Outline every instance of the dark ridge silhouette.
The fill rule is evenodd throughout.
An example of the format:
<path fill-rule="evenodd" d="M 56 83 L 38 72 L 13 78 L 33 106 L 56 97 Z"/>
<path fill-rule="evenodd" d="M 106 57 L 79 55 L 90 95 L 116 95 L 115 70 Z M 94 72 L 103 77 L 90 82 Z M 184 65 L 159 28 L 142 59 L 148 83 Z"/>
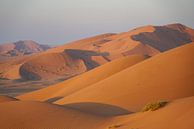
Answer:
<path fill-rule="evenodd" d="M 137 35 L 133 35 L 131 38 L 134 40 L 142 42 L 143 44 L 147 44 L 156 49 L 162 52 L 166 51 L 170 49 L 175 48 L 182 45 L 192 42 L 192 38 L 194 38 L 189 34 L 185 32 L 184 33 L 185 28 L 184 26 L 176 27 L 178 28 L 168 25 L 170 26 L 156 26 L 154 32 L 147 32 L 141 33 Z"/>
<path fill-rule="evenodd" d="M 90 70 L 100 65 L 101 64 L 99 64 L 90 58 L 93 56 L 101 56 L 107 60 L 106 56 L 107 56 L 110 54 L 105 52 L 103 53 L 92 51 L 87 50 L 73 49 L 65 49 L 64 52 L 68 54 L 71 58 L 76 59 L 82 59 L 84 62 L 87 68 L 87 70 Z"/>
<path fill-rule="evenodd" d="M 23 80 L 27 81 L 28 80 L 40 80 L 41 78 L 39 75 L 31 71 L 26 69 L 26 67 L 25 69 L 26 65 L 31 65 L 27 63 L 23 65 L 19 68 L 19 72 Z"/>
<path fill-rule="evenodd" d="M 80 102 L 82 103 L 77 103 L 67 104 L 63 106 L 66 107 L 77 110 L 88 113 L 102 116 L 113 116 L 124 115 L 132 113 L 133 112 L 130 112 L 127 110 L 117 106 L 106 104 L 99 103 L 89 102 Z"/>

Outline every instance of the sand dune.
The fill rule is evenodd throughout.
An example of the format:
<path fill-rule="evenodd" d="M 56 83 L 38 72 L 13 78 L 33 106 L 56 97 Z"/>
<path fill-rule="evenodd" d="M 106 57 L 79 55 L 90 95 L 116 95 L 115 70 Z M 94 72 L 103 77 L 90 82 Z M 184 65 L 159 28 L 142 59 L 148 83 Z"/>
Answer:
<path fill-rule="evenodd" d="M 146 26 L 135 29 L 127 32 L 116 34 L 105 34 L 92 37 L 65 44 L 65 45 L 54 48 L 49 50 L 44 53 L 57 53 L 68 52 L 71 56 L 73 52 L 73 57 L 77 59 L 84 56 L 84 58 L 80 58 L 85 62 L 86 67 L 90 67 L 86 70 L 90 70 L 96 67 L 113 60 L 121 57 L 126 56 L 138 54 L 144 55 L 153 56 L 157 54 L 168 50 L 188 43 L 193 41 L 194 35 L 193 36 L 194 31 L 186 26 L 179 24 L 171 24 L 173 25 L 159 26 Z M 37 71 L 36 73 L 44 79 L 44 77 L 38 74 L 41 74 L 41 70 L 36 69 Z M 47 54 L 41 55 L 46 58 L 50 55 Z M 30 76 L 34 76 L 30 74 L 35 72 L 27 72 Z M 47 71 L 52 72 L 52 69 Z M 52 74 L 54 75 L 50 77 L 54 77 L 56 75 Z M 79 71 L 74 71 L 79 73 Z M 90 53 L 90 56 L 87 54 Z M 40 65 L 42 64 L 37 64 Z"/>
<path fill-rule="evenodd" d="M 139 55 L 135 55 L 133 56 L 120 58 L 120 59 L 110 62 L 92 70 L 85 73 L 76 77 L 72 78 L 68 80 L 52 86 L 50 86 L 47 88 L 42 89 L 37 91 L 25 94 L 22 95 L 17 97 L 18 98 L 22 100 L 32 100 L 45 101 L 50 99 L 50 102 L 53 98 L 55 100 L 73 93 L 79 90 L 88 86 L 104 79 L 120 71 L 137 63 L 146 59 L 146 57 Z"/>
<path fill-rule="evenodd" d="M 0 78 L 11 79 L 17 79 L 21 78 L 19 71 L 20 68 L 23 63 L 29 59 L 27 58 L 31 58 L 28 56 L 20 56 L 16 57 L 13 57 L 0 61 Z"/>
<path fill-rule="evenodd" d="M 14 79 L 18 77 L 22 77 L 24 79 L 51 79 L 60 77 L 64 78 L 68 78 L 79 73 L 85 72 L 82 67 L 81 70 L 74 67 L 68 67 L 64 66 L 65 69 L 61 68 L 61 64 L 59 68 L 64 70 L 55 69 L 49 67 L 50 64 L 56 64 L 50 60 L 45 59 L 53 59 L 53 55 L 58 54 L 61 56 L 61 54 L 71 51 L 70 54 L 73 52 L 73 57 L 77 59 L 82 60 L 87 68 L 86 72 L 87 71 L 106 63 L 124 56 L 134 55 L 138 54 L 142 55 L 153 56 L 159 54 L 162 50 L 162 52 L 188 43 L 194 40 L 194 30 L 190 28 L 180 24 L 170 24 L 172 25 L 158 26 L 146 26 L 138 28 L 125 32 L 117 34 L 108 33 L 72 42 L 50 49 L 48 51 L 37 54 L 32 55 L 25 60 L 21 63 L 22 65 L 17 66 L 13 66 L 14 68 L 9 70 L 16 72 L 11 77 L 10 72 L 5 72 L 1 73 L 4 78 L 10 79 Z M 21 48 L 21 51 L 25 50 L 28 51 L 32 48 L 34 48 L 35 52 L 39 51 L 40 49 L 31 44 L 32 41 L 26 41 L 27 43 L 21 41 L 17 43 L 16 48 Z M 1 47 L 4 49 L 12 49 L 12 46 L 8 45 L 8 47 Z M 76 72 L 68 75 L 64 75 L 65 71 L 69 74 L 69 72 Z M 67 61 L 62 60 L 59 64 L 63 63 L 68 64 Z M 44 59 L 44 62 L 37 61 L 38 58 Z M 25 49 L 25 45 L 29 42 L 30 46 Z M 74 66 L 78 66 L 76 62 Z M 72 56 L 68 55 L 69 59 Z M 48 75 L 45 74 L 47 70 Z M 45 67 L 43 69 L 39 67 Z M 74 64 L 72 61 L 72 65 Z M 2 71 L 1 67 L 0 71 Z M 21 73 L 19 72 L 21 69 Z M 89 54 L 94 53 L 91 55 Z"/>
<path fill-rule="evenodd" d="M 70 77 L 74 75 L 79 74 L 86 71 L 86 68 L 83 61 L 80 59 L 73 59 L 66 54 L 64 53 L 51 53 L 49 54 L 41 55 L 23 64 L 20 68 L 20 75 L 25 79 L 31 80 L 46 79 L 55 77 L 59 76 L 63 76 Z"/>
<path fill-rule="evenodd" d="M 191 98 L 186 98 L 178 100 L 171 102 L 163 108 L 160 109 L 153 112 L 148 112 L 142 113 L 142 112 L 129 115 L 126 116 L 116 117 L 108 124 L 110 125 L 106 127 L 116 126 L 115 125 L 119 126 L 119 129 L 193 129 L 194 127 L 193 121 L 194 113 L 194 97 L 189 97 Z"/>
<path fill-rule="evenodd" d="M 100 117 L 101 116 L 96 116 L 70 109 L 51 104 L 45 103 L 36 102 L 20 101 L 11 101 L 13 102 L 0 103 L 0 115 L 1 113 L 0 122 L 0 127 L 3 129 L 65 129 L 86 129 L 97 128 L 104 124 L 106 118 Z"/>
<path fill-rule="evenodd" d="M 154 32 L 146 32 L 140 33 L 136 35 L 133 35 L 132 38 L 134 40 L 139 41 L 144 44 L 146 44 L 160 51 L 161 52 L 163 52 L 182 45 L 187 44 L 191 42 L 192 42 L 194 37 L 193 32 L 188 31 L 188 29 L 193 30 L 183 25 L 179 24 L 170 24 L 172 25 L 160 26 L 155 26 L 154 29 L 155 29 Z"/>
<path fill-rule="evenodd" d="M 114 117 L 107 117 L 99 116 L 92 114 L 84 113 L 79 111 L 64 107 L 47 103 L 36 102 L 22 101 L 15 101 L 3 103 L 0 103 L 0 115 L 1 113 L 0 122 L 0 127 L 4 129 L 23 129 L 21 128 L 30 129 L 48 129 L 52 128 L 62 129 L 66 128 L 71 129 L 109 129 L 113 128 L 126 129 L 132 128 L 137 129 L 135 128 L 148 129 L 170 129 L 174 128 L 185 129 L 193 129 L 194 127 L 193 121 L 194 113 L 194 97 L 190 97 L 186 98 L 180 99 L 169 103 L 164 107 L 155 111 L 141 112 L 134 113 L 129 115 L 125 115 Z"/>
<path fill-rule="evenodd" d="M 138 64 L 128 68 L 108 78 L 74 93 L 59 100 L 54 103 L 62 105 L 68 104 L 86 102 L 92 102 L 108 104 L 118 106 L 133 112 L 134 111 L 138 111 L 145 103 L 156 100 L 173 100 L 179 98 L 190 96 L 194 95 L 194 81 L 193 83 L 194 77 L 194 57 L 191 55 L 194 55 L 194 43 L 189 44 L 172 50 L 158 55 Z"/>
<path fill-rule="evenodd" d="M 11 91 L 15 92 L 19 85 L 25 86 L 26 90 L 21 88 L 22 93 L 33 89 L 38 89 L 42 82 L 41 86 L 50 85 L 50 86 L 42 89 L 20 95 L 15 98 L 0 95 L 0 128 L 5 129 L 116 129 L 114 128 L 123 129 L 194 129 L 193 117 L 194 119 L 194 66 L 194 30 L 178 23 L 162 26 L 144 26 L 130 31 L 117 34 L 110 33 L 96 36 L 76 41 L 56 47 L 44 52 L 30 55 L 26 55 L 24 53 L 29 54 L 29 50 L 33 47 L 35 51 L 41 51 L 33 45 L 26 48 L 21 41 L 15 46 L 8 44 L 8 46 L 0 46 L 0 55 L 2 50 L 7 50 L 2 53 L 17 55 L 20 50 L 25 56 L 20 56 L 5 58 L 0 56 L 0 90 L 4 92 Z M 141 112 L 140 110 L 148 103 L 153 102 L 160 101 L 164 100 L 168 102 L 165 106 L 154 111 Z M 8 85 L 13 88 L 5 90 Z M 27 80 L 40 80 L 38 81 L 25 81 Z M 18 51 L 12 51 L 16 47 Z M 58 80 L 63 81 L 56 84 Z M 15 85 L 10 85 L 10 83 L 15 83 Z"/>

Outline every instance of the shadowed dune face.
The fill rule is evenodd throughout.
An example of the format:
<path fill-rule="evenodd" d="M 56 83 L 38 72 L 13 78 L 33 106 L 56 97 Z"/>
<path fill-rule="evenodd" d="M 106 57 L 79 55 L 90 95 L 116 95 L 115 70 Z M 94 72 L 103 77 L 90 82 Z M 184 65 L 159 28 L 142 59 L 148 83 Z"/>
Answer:
<path fill-rule="evenodd" d="M 120 107 L 112 105 L 99 103 L 89 102 L 81 102 L 83 103 L 78 103 L 66 104 L 62 106 L 78 110 L 84 112 L 93 114 L 103 116 L 112 116 L 125 115 L 130 113 L 129 111 Z"/>
<path fill-rule="evenodd" d="M 93 51 L 86 50 L 70 49 L 66 49 L 65 52 L 66 53 L 72 58 L 75 59 L 79 59 L 83 60 L 87 68 L 87 70 L 90 70 L 98 66 L 100 66 L 100 64 L 99 64 L 93 60 L 92 59 L 93 56 L 102 56 L 105 60 L 109 61 L 111 61 L 107 59 L 109 58 L 105 58 L 110 54 L 105 52 L 103 53 L 101 53 Z"/>
<path fill-rule="evenodd" d="M 146 44 L 162 52 L 166 51 L 170 49 L 175 48 L 179 46 L 184 45 L 191 42 L 194 37 L 194 36 L 190 34 L 185 32 L 186 31 L 186 27 L 182 25 L 178 24 L 176 25 L 164 26 L 160 27 L 162 26 L 155 27 L 155 31 L 153 32 L 145 32 L 135 35 L 132 36 L 132 39 L 138 41 L 139 41 L 144 44 Z"/>
<path fill-rule="evenodd" d="M 74 59 L 69 56 L 65 53 L 50 53 L 52 54 L 47 54 L 39 56 L 38 57 L 27 62 L 23 64 L 20 68 L 20 75 L 21 75 L 23 79 L 31 80 L 46 79 L 54 77 L 64 76 L 68 78 L 69 77 L 79 74 L 86 71 L 87 70 L 85 66 L 83 61 L 80 59 Z"/>
<path fill-rule="evenodd" d="M 48 79 L 52 77 L 60 77 L 62 76 L 68 78 L 82 73 L 88 70 L 90 70 L 100 65 L 91 57 L 101 57 L 105 59 L 103 60 L 109 61 L 107 57 L 106 56 L 110 54 L 106 53 L 101 53 L 93 51 L 86 50 L 70 49 L 65 49 L 63 53 L 52 53 L 44 54 L 23 64 L 20 68 L 20 74 L 23 79 L 32 80 Z"/>

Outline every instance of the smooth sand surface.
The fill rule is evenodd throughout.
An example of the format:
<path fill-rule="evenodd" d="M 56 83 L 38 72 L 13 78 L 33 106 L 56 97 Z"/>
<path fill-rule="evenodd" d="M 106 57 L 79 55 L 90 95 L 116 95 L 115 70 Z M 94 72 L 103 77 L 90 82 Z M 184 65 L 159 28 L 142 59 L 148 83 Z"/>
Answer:
<path fill-rule="evenodd" d="M 36 102 L 20 101 L 11 101 L 13 102 L 0 103 L 0 115 L 1 113 L 0 122 L 0 128 L 5 129 L 86 129 L 97 128 L 104 124 L 106 118 L 100 117 L 101 116 L 96 116 L 70 109 L 51 104 L 45 103 Z"/>
<path fill-rule="evenodd" d="M 119 117 L 114 117 L 116 118 L 112 119 L 108 127 L 114 126 L 116 125 L 120 127 L 117 129 L 193 129 L 194 127 L 193 119 L 194 117 L 194 97 L 188 97 L 190 98 L 185 98 L 173 101 L 174 102 L 171 102 L 164 107 L 155 111 L 141 112 L 130 115 L 123 116 Z"/>
<path fill-rule="evenodd" d="M 75 103 L 88 102 L 92 102 L 108 104 L 118 106 L 133 112 L 134 111 L 138 111 L 145 103 L 156 100 L 173 100 L 179 98 L 190 96 L 194 95 L 194 67 L 193 69 L 194 63 L 194 57 L 191 55 L 194 55 L 194 43 L 190 43 L 190 44 L 180 47 L 158 55 L 147 60 L 137 64 L 111 76 L 108 78 L 72 94 L 56 101 L 55 103 L 61 105 Z"/>
<path fill-rule="evenodd" d="M 24 75 L 32 77 L 36 73 L 40 78 L 55 79 L 55 75 L 63 75 L 63 73 L 75 73 L 81 70 L 85 73 L 74 77 L 57 84 L 55 84 L 43 89 L 17 96 L 16 99 L 8 96 L 0 96 L 0 128 L 5 129 L 117 129 L 194 129 L 194 77 L 194 42 L 188 43 L 194 40 L 194 30 L 180 24 L 173 24 L 171 25 L 157 27 L 153 26 L 147 26 L 138 28 L 131 31 L 118 34 L 105 34 L 73 42 L 57 47 L 45 52 L 28 56 L 22 56 L 14 58 L 4 59 L 0 63 L 0 78 L 17 79 L 21 77 L 20 72 L 24 68 Z M 140 111 L 147 103 L 159 101 L 161 100 L 169 101 L 167 105 L 155 111 L 140 112 Z M 37 83 L 32 81 L 27 82 L 23 81 L 23 86 L 26 83 L 30 90 Z M 14 81 L 18 83 L 14 88 L 19 87 L 20 80 Z M 1 84 L 6 87 L 4 80 Z M 45 80 L 45 83 L 51 84 Z M 26 71 L 30 71 L 28 75 Z"/>
<path fill-rule="evenodd" d="M 129 67 L 146 59 L 146 57 L 145 56 L 137 55 L 133 55 L 135 56 L 124 57 L 114 61 L 108 63 L 96 68 L 81 75 L 75 77 L 68 80 L 43 89 L 18 96 L 17 98 L 23 100 L 30 100 L 45 101 L 51 99 L 49 100 L 55 99 L 53 100 L 58 99 L 62 97 L 67 96 L 84 88 L 99 81 L 103 80 L 108 77 L 109 77 L 118 72 L 119 72 L 124 69 Z"/>
<path fill-rule="evenodd" d="M 193 129 L 194 127 L 193 119 L 194 115 L 194 97 L 189 97 L 187 98 L 179 99 L 168 103 L 166 106 L 155 111 L 141 112 L 134 113 L 129 115 L 125 115 L 114 117 L 107 117 L 99 116 L 82 112 L 64 107 L 47 103 L 27 101 L 15 101 L 3 103 L 0 103 L 0 115 L 1 113 L 0 122 L 0 127 L 4 129 L 92 129 L 110 129 L 114 128 L 125 129 L 175 129 Z"/>

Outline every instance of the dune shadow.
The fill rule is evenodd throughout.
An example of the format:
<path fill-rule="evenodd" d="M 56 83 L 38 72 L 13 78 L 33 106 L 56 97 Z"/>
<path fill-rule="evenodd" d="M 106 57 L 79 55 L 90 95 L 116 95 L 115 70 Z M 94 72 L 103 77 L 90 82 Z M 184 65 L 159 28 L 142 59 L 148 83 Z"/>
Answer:
<path fill-rule="evenodd" d="M 34 73 L 27 70 L 26 67 L 31 67 L 30 64 L 31 63 L 26 62 L 28 63 L 24 63 L 19 69 L 19 72 L 22 78 L 22 80 L 27 81 L 31 80 L 30 81 L 32 80 L 35 81 L 41 80 L 41 77 L 37 74 Z"/>
<path fill-rule="evenodd" d="M 64 98 L 62 97 L 53 97 L 55 98 L 51 98 L 43 102 L 52 103 L 58 100 Z"/>
<path fill-rule="evenodd" d="M 65 104 L 64 107 L 65 107 L 77 110 L 88 113 L 96 115 L 105 116 L 113 116 L 124 115 L 132 113 L 125 109 L 114 105 L 104 104 L 100 103 L 88 102 L 80 102 L 82 103 L 77 103 Z"/>
<path fill-rule="evenodd" d="M 168 27 L 161 27 L 159 26 L 155 27 L 155 32 L 146 32 L 140 33 L 136 35 L 131 36 L 132 39 L 138 41 L 139 41 L 144 44 L 147 44 L 154 48 L 155 48 L 160 51 L 163 52 L 182 45 L 192 42 L 191 37 L 188 33 L 184 32 Z M 183 30 L 185 29 L 185 27 L 181 25 L 179 25 L 179 28 Z"/>
<path fill-rule="evenodd" d="M 106 56 L 110 55 L 108 54 L 110 53 L 104 52 L 102 53 L 88 50 L 72 49 L 65 49 L 64 52 L 68 54 L 71 58 L 76 59 L 82 59 L 84 62 L 87 68 L 87 70 L 90 70 L 96 67 L 100 66 L 100 64 L 99 64 L 93 60 L 92 61 L 92 56 L 102 56 L 105 60 L 109 61 Z"/>

